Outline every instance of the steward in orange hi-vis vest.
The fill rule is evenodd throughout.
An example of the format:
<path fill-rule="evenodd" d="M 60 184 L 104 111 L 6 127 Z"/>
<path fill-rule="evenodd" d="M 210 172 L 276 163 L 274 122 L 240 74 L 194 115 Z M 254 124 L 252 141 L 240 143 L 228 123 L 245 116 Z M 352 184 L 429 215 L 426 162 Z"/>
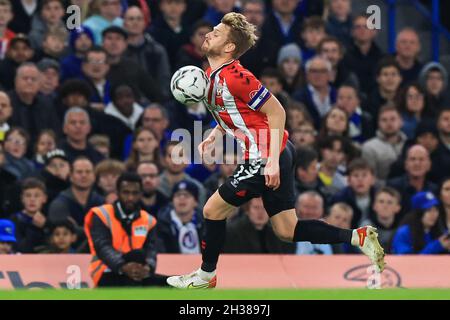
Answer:
<path fill-rule="evenodd" d="M 138 215 L 131 225 L 131 234 L 128 234 L 122 225 L 122 221 L 117 218 L 113 205 L 104 205 L 102 206 L 92 208 L 85 217 L 85 230 L 88 240 L 92 259 L 89 270 L 95 285 L 97 286 L 99 281 L 105 270 L 108 270 L 108 265 L 98 257 L 91 234 L 92 221 L 94 216 L 97 216 L 110 231 L 112 239 L 112 247 L 119 253 L 125 254 L 131 251 L 131 250 L 142 249 L 147 238 L 148 233 L 154 228 L 157 222 L 155 218 L 145 211 L 140 210 Z"/>

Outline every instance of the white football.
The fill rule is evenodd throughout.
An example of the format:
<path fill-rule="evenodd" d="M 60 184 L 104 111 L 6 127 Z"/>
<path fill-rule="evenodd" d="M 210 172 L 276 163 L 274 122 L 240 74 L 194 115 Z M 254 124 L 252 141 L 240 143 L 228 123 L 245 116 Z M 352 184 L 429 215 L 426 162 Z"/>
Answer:
<path fill-rule="evenodd" d="M 192 104 L 198 102 L 202 100 L 206 97 L 208 89 L 209 84 L 209 80 L 204 71 L 196 66 L 184 66 L 176 71 L 172 77 L 170 87 L 171 85 L 171 91 L 175 99 L 181 103 L 186 104 Z"/>

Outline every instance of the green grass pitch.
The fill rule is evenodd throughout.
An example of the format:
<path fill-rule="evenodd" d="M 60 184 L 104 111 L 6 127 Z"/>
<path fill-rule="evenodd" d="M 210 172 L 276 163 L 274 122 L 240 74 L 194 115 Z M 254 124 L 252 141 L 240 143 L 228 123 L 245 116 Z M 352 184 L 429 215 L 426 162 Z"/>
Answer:
<path fill-rule="evenodd" d="M 384 289 L 380 290 L 358 289 L 331 289 L 327 290 L 285 289 L 243 290 L 226 290 L 222 289 L 206 290 L 188 290 L 190 291 L 171 289 L 138 289 L 126 288 L 124 289 L 107 289 L 57 290 L 33 290 L 29 291 L 23 290 L 0 291 L 0 300 L 12 299 L 27 300 L 133 300 L 450 300 L 450 289 Z"/>

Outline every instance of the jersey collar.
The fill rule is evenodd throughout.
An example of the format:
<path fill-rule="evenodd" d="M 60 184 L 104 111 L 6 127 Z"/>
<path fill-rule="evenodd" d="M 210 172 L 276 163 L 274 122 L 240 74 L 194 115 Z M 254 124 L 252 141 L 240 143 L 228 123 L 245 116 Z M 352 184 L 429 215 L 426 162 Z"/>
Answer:
<path fill-rule="evenodd" d="M 216 70 L 212 71 L 211 72 L 210 78 L 214 78 L 217 73 L 225 67 L 235 62 L 236 60 L 237 59 L 233 59 L 223 64 L 219 67 Z"/>

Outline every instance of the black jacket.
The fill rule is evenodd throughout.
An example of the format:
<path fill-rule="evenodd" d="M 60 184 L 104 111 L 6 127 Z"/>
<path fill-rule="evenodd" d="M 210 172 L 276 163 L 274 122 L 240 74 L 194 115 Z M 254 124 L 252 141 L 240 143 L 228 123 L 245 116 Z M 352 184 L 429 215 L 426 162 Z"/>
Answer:
<path fill-rule="evenodd" d="M 11 214 L 16 211 L 20 210 L 21 206 L 20 195 L 20 184 L 16 177 L 16 176 L 0 167 L 0 218 L 7 218 Z"/>
<path fill-rule="evenodd" d="M 70 187 L 70 181 L 68 180 L 63 180 L 56 176 L 55 176 L 48 171 L 44 168 L 41 172 L 40 179 L 45 183 L 47 192 L 47 198 L 48 196 L 47 202 L 48 204 L 52 202 L 58 195 L 60 193 Z"/>
<path fill-rule="evenodd" d="M 111 230 L 103 223 L 99 217 L 93 216 L 92 226 L 90 230 L 96 253 L 99 259 L 103 262 L 115 273 L 119 273 L 120 269 L 126 262 L 123 254 L 115 250 L 112 245 L 112 241 Z M 154 227 L 148 234 L 143 246 L 142 250 L 145 256 L 145 261 L 150 268 L 153 274 L 155 270 L 157 261 L 156 240 L 156 233 Z M 117 208 L 117 202 L 114 205 L 115 214 L 116 218 L 122 222 L 122 226 L 129 236 L 131 233 L 131 225 L 138 217 L 137 213 L 131 220 L 122 220 Z"/>
<path fill-rule="evenodd" d="M 59 147 L 65 152 L 68 159 L 71 164 L 76 158 L 83 156 L 87 157 L 88 159 L 92 161 L 94 165 L 95 165 L 104 159 L 104 156 L 94 148 L 91 144 L 87 143 L 87 147 L 85 149 L 81 150 L 76 149 L 71 146 L 66 140 L 61 143 Z M 114 141 L 112 141 L 112 146 L 114 143 Z"/>
<path fill-rule="evenodd" d="M 23 253 L 34 253 L 37 246 L 42 246 L 45 242 L 46 238 L 49 234 L 49 223 L 47 219 L 46 223 L 43 228 L 39 228 L 32 223 L 32 218 L 28 216 L 22 212 L 19 212 L 11 216 L 11 220 L 14 222 L 16 229 L 16 236 L 17 242 L 15 245 L 16 251 Z"/>
<path fill-rule="evenodd" d="M 253 225 L 246 214 L 244 214 L 228 225 L 225 245 L 224 250 L 225 253 L 267 254 L 291 254 L 295 253 L 296 247 L 295 243 L 284 242 L 276 236 L 270 224 L 266 224 L 262 230 L 258 231 Z"/>

